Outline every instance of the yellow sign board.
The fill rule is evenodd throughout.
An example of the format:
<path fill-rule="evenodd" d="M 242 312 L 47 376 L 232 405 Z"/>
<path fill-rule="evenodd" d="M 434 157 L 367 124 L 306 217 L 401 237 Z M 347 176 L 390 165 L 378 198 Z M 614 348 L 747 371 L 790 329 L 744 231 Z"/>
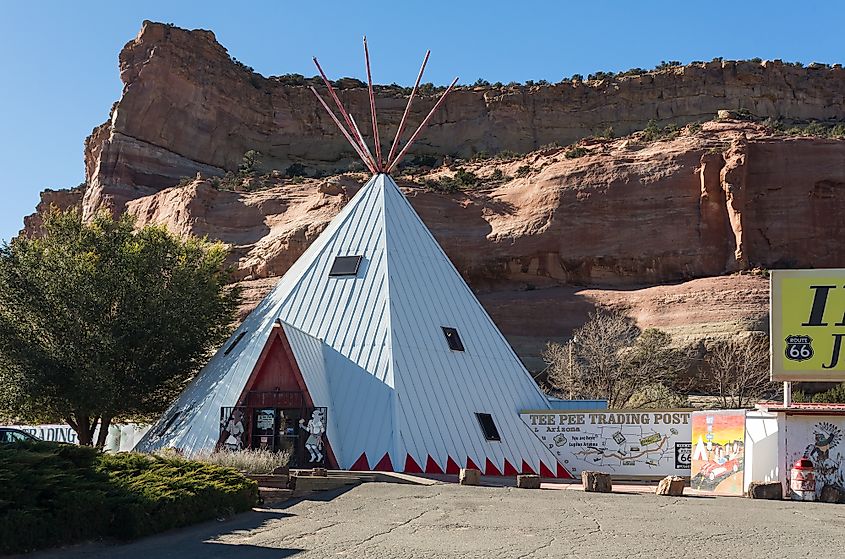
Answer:
<path fill-rule="evenodd" d="M 816 269 L 812 270 L 777 270 L 771 272 L 770 326 L 771 352 L 771 380 L 796 381 L 845 381 L 845 308 L 845 269 Z"/>

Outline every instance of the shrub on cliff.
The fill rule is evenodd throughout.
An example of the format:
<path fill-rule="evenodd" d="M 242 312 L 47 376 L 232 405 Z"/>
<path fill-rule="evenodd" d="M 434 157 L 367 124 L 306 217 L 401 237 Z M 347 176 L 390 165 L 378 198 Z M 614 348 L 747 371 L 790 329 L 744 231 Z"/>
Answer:
<path fill-rule="evenodd" d="M 13 553 L 101 538 L 134 538 L 250 509 L 258 500 L 257 484 L 230 468 L 181 459 L 172 459 L 136 454 L 105 455 L 92 448 L 39 442 L 0 445 L 0 478 L 4 486 L 0 503 L 0 554 Z"/>
<path fill-rule="evenodd" d="M 64 421 L 74 428 L 82 445 L 103 444 L 112 418 L 149 420 L 161 414 L 208 358 L 210 352 L 227 338 L 238 302 L 238 290 L 228 287 L 229 273 L 225 266 L 228 251 L 224 245 L 195 238 L 181 240 L 159 225 L 135 229 L 135 219 L 127 215 L 115 220 L 105 212 L 84 223 L 79 212 L 53 210 L 44 217 L 43 236 L 36 238 L 19 237 L 10 244 L 0 245 L 0 387 L 0 414 L 32 421 Z M 92 440 L 99 424 L 100 441 Z"/>

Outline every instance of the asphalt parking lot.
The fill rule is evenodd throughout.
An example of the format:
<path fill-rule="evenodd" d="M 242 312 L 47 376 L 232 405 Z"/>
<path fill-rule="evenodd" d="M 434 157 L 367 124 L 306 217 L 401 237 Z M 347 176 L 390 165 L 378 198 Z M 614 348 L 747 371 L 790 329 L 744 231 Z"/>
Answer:
<path fill-rule="evenodd" d="M 559 558 L 626 558 L 639 557 L 669 558 L 740 557 L 842 557 L 845 546 L 845 505 L 752 500 L 727 497 L 665 497 L 641 493 L 590 494 L 579 491 L 523 490 L 507 487 L 463 487 L 452 484 L 426 486 L 368 483 L 343 492 L 319 494 L 315 499 L 290 501 L 276 508 L 259 509 L 221 522 L 209 523 L 123 545 L 92 544 L 31 556 L 40 558 L 203 559 L 256 559 L 348 557 L 353 558 Z"/>

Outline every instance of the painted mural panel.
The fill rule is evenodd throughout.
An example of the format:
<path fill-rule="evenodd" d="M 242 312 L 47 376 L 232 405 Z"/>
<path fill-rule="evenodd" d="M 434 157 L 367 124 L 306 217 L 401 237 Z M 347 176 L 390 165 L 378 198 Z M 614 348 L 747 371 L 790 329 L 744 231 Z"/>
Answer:
<path fill-rule="evenodd" d="M 743 482 L 745 454 L 744 444 L 745 438 L 745 410 L 696 411 L 692 415 L 692 434 L 693 448 L 691 464 L 691 488 L 698 490 L 727 495 L 742 495 L 744 490 Z"/>
<path fill-rule="evenodd" d="M 845 465 L 842 460 L 845 456 L 845 442 L 842 437 L 845 430 L 845 416 L 807 416 L 789 415 L 787 419 L 786 454 L 785 472 L 789 472 L 795 461 L 800 458 L 810 459 L 814 463 L 817 497 L 826 485 L 832 485 L 839 489 L 845 489 Z"/>
<path fill-rule="evenodd" d="M 576 475 L 585 470 L 637 477 L 662 477 L 668 475 L 689 476 L 690 445 L 690 410 L 538 410 L 521 412 L 522 419 L 567 470 Z"/>

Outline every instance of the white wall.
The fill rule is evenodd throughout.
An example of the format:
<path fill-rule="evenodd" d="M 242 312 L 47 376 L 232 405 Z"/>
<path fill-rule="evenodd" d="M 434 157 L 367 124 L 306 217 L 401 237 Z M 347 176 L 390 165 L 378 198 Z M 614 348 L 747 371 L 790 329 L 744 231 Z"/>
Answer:
<path fill-rule="evenodd" d="M 109 426 L 109 431 L 104 450 L 114 452 L 131 451 L 144 434 L 149 430 L 150 425 L 128 424 L 113 424 Z M 76 432 L 67 424 L 45 424 L 43 425 L 9 425 L 8 427 L 16 428 L 29 433 L 44 441 L 78 444 L 78 438 Z M 99 426 L 94 435 L 95 441 L 99 432 Z"/>
<path fill-rule="evenodd" d="M 752 481 L 781 481 L 780 475 L 779 444 L 781 430 L 780 425 L 784 418 L 778 418 L 778 414 L 758 411 L 749 411 L 746 415 L 745 442 L 745 460 L 744 491 L 746 491 Z"/>

